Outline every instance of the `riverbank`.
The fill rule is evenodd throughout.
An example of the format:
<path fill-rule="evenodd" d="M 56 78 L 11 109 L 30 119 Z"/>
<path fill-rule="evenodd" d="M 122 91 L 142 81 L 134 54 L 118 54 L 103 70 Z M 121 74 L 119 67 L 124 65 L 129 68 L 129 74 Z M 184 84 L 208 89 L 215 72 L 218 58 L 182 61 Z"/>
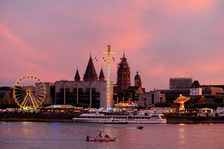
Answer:
<path fill-rule="evenodd" d="M 72 118 L 76 117 L 80 114 L 76 113 L 38 113 L 16 112 L 7 112 L 3 113 L 0 113 L 0 121 L 25 121 L 42 122 L 72 122 Z"/>
<path fill-rule="evenodd" d="M 178 124 L 182 123 L 187 124 L 201 124 L 218 123 L 224 123 L 224 117 L 198 117 L 194 115 L 189 115 L 173 114 L 169 114 L 165 115 L 165 116 L 167 120 L 167 124 Z"/>
<path fill-rule="evenodd" d="M 22 121 L 41 122 L 63 122 L 70 123 L 72 122 L 72 118 L 76 117 L 81 113 L 41 113 L 15 112 L 6 112 L 4 113 L 0 113 L 0 121 L 13 121 L 17 122 Z M 182 123 L 187 124 L 200 124 L 219 123 L 224 123 L 224 117 L 218 118 L 220 117 L 197 117 L 193 115 L 189 115 L 171 114 L 166 114 L 165 116 L 167 120 L 167 124 L 178 124 Z"/>

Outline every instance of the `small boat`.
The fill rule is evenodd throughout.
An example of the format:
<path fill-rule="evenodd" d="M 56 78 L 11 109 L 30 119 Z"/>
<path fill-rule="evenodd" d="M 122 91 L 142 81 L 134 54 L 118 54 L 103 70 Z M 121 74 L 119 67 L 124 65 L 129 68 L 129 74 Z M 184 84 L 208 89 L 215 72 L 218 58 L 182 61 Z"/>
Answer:
<path fill-rule="evenodd" d="M 137 128 L 138 129 L 143 129 L 143 126 L 142 125 L 138 125 Z"/>
<path fill-rule="evenodd" d="M 142 123 L 138 123 L 137 129 L 143 129 L 143 125 L 140 124 Z"/>
<path fill-rule="evenodd" d="M 87 136 L 86 139 L 86 141 L 90 141 L 99 142 L 112 142 L 116 141 L 116 138 L 112 138 L 108 136 L 109 137 L 105 136 L 91 136 L 93 137 Z"/>

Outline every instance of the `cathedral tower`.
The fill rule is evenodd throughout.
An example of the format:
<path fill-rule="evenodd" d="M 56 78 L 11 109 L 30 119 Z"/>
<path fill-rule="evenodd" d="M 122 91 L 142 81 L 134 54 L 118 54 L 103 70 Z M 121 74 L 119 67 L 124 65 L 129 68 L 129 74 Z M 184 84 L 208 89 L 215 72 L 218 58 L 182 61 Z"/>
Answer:
<path fill-rule="evenodd" d="M 142 88 L 142 84 L 140 76 L 138 73 L 138 72 L 137 70 L 137 74 L 136 74 L 134 79 L 135 83 L 135 86 L 140 87 Z"/>
<path fill-rule="evenodd" d="M 76 82 L 80 81 L 80 77 L 78 69 L 77 68 L 76 73 L 74 79 Z"/>
<path fill-rule="evenodd" d="M 97 77 L 96 71 L 94 66 L 93 61 L 91 57 L 92 56 L 90 56 L 88 64 L 85 72 L 83 80 L 86 81 L 91 81 L 98 80 L 98 75 Z"/>
<path fill-rule="evenodd" d="M 128 64 L 127 59 L 125 56 L 125 54 L 123 54 L 123 58 L 121 58 L 121 62 L 118 64 L 117 79 L 117 92 L 120 93 L 124 93 L 128 88 L 131 85 L 130 80 L 130 68 Z"/>
<path fill-rule="evenodd" d="M 99 78 L 100 81 L 104 81 L 105 79 L 102 67 L 100 73 Z"/>

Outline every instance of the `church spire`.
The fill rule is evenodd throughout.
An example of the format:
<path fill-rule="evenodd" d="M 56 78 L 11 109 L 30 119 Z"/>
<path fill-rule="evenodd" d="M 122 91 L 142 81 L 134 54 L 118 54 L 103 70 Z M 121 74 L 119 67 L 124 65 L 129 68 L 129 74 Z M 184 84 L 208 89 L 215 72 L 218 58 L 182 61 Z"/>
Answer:
<path fill-rule="evenodd" d="M 100 81 L 104 81 L 105 79 L 102 67 L 100 73 L 99 78 Z"/>
<path fill-rule="evenodd" d="M 80 77 L 78 69 L 77 68 L 76 73 L 74 79 L 76 81 L 80 81 Z"/>
<path fill-rule="evenodd" d="M 90 56 L 88 64 L 84 75 L 84 79 L 82 80 L 87 81 L 89 81 L 98 80 L 98 79 L 94 65 L 92 59 L 92 57 Z"/>

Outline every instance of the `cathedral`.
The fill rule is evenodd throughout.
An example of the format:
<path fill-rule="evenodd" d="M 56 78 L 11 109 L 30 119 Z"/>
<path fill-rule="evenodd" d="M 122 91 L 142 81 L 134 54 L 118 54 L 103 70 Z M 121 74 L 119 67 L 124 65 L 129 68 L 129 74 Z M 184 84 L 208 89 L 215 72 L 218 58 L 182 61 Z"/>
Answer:
<path fill-rule="evenodd" d="M 128 88 L 130 85 L 131 87 L 130 76 L 130 68 L 128 64 L 127 59 L 125 56 L 125 55 L 124 53 L 122 59 L 121 57 L 121 61 L 118 65 L 117 76 L 117 93 L 120 94 L 124 93 Z"/>
<path fill-rule="evenodd" d="M 100 72 L 99 76 L 98 76 L 95 68 L 93 62 L 92 57 L 90 56 L 85 72 L 83 76 L 83 80 L 82 81 L 78 70 L 77 68 L 74 78 L 74 81 L 70 81 L 64 80 L 55 82 L 55 104 L 73 104 L 80 105 L 84 104 L 90 106 L 88 107 L 93 107 L 97 108 L 106 106 L 106 81 L 104 75 L 103 69 L 100 70 Z M 111 89 L 111 93 L 113 96 L 113 88 L 111 85 L 112 91 Z M 112 85 L 113 83 L 110 84 Z"/>
<path fill-rule="evenodd" d="M 145 92 L 144 88 L 142 88 L 142 83 L 140 75 L 139 76 L 138 71 L 134 78 L 134 86 L 131 86 L 131 81 L 130 77 L 131 75 L 130 68 L 128 64 L 127 59 L 125 56 L 125 54 L 124 53 L 122 59 L 121 57 L 121 61 L 118 65 L 117 76 L 117 83 L 114 88 L 114 101 L 121 102 L 134 101 L 138 100 L 138 95 Z"/>
<path fill-rule="evenodd" d="M 55 97 L 54 104 L 66 104 L 81 105 L 85 104 L 86 106 L 93 107 L 97 108 L 106 106 L 106 82 L 104 74 L 102 67 L 98 76 L 97 72 L 94 66 L 93 60 L 91 56 L 90 56 L 85 72 L 82 80 L 78 68 L 75 72 L 74 79 L 73 81 L 63 80 L 55 82 Z M 144 88 L 142 88 L 142 83 L 141 78 L 138 72 L 136 74 L 134 78 L 134 86 L 131 86 L 131 73 L 129 65 L 126 57 L 124 53 L 119 64 L 118 63 L 117 76 L 117 82 L 113 87 L 113 83 L 111 80 L 111 102 L 114 98 L 114 103 L 119 102 L 137 101 L 139 99 L 139 95 L 145 92 Z"/>

